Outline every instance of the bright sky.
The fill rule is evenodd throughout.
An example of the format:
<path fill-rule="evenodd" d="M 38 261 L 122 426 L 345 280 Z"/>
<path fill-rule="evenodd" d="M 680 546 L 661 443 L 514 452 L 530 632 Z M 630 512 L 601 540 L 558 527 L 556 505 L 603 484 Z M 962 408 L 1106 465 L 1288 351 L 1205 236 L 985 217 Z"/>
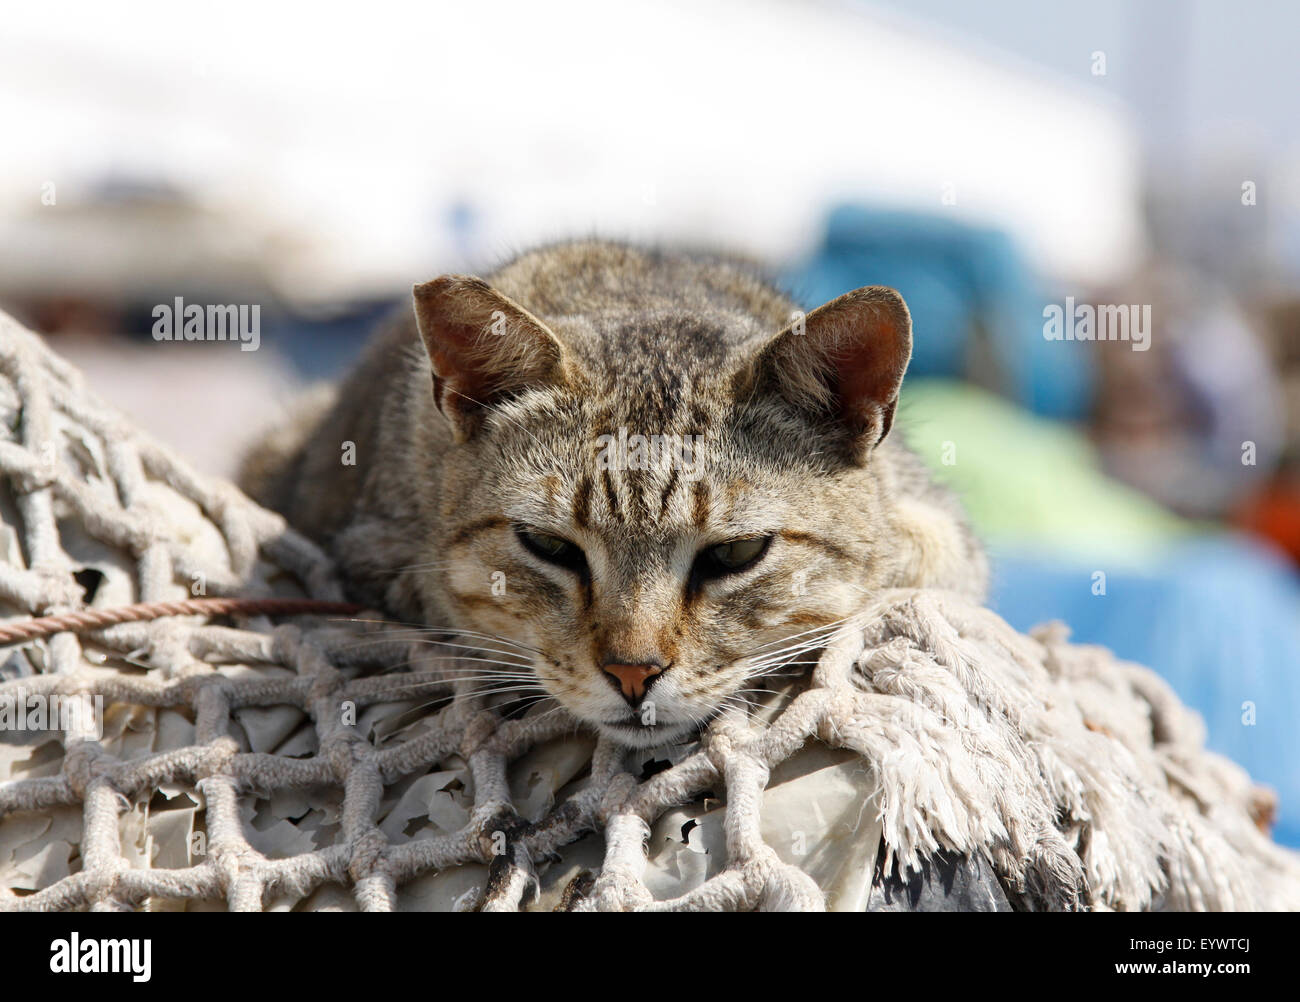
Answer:
<path fill-rule="evenodd" d="M 30 211 L 47 179 L 68 199 L 106 173 L 178 179 L 207 199 L 308 235 L 310 250 L 295 257 L 284 281 L 304 294 L 325 296 L 404 284 L 412 273 L 474 263 L 544 237 L 584 233 L 701 238 L 784 259 L 808 245 L 830 199 L 853 196 L 998 223 L 1014 231 L 1044 269 L 1079 280 L 1106 281 L 1131 264 L 1140 247 L 1137 148 L 1121 108 L 1087 79 L 1054 78 L 851 5 L 756 0 L 527 3 L 499 2 L 407 4 L 383 0 L 328 10 L 234 0 L 216 7 L 145 1 L 125 9 L 94 2 L 9 6 L 0 29 L 0 115 L 7 147 L 0 158 L 0 249 L 6 220 Z M 457 202 L 474 206 L 477 241 L 459 245 L 447 220 Z"/>

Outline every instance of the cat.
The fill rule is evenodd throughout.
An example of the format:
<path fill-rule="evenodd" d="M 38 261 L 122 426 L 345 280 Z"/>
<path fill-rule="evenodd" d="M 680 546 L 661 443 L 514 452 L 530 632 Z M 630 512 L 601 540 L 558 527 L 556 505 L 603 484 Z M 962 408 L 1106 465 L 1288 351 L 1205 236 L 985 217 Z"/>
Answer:
<path fill-rule="evenodd" d="M 356 595 L 405 622 L 457 628 L 483 640 L 484 670 L 507 688 L 548 694 L 580 721 L 627 747 L 651 747 L 687 738 L 725 706 L 739 704 L 755 676 L 825 635 L 879 589 L 910 586 L 944 587 L 982 600 L 988 574 L 985 557 L 956 500 L 932 481 L 919 459 L 889 434 L 911 348 L 910 315 L 898 292 L 880 287 L 858 288 L 806 314 L 741 258 L 645 248 L 594 240 L 551 245 L 520 255 L 487 278 L 447 275 L 414 287 L 414 313 L 388 322 L 343 385 L 308 398 L 295 418 L 247 457 L 240 480 L 249 494 L 328 547 Z"/>

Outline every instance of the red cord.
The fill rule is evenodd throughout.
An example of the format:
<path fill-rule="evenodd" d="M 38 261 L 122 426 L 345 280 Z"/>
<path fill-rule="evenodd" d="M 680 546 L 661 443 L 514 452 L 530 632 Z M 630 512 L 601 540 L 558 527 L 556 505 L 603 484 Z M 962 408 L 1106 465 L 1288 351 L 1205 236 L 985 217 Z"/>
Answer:
<path fill-rule="evenodd" d="M 128 622 L 142 621 L 177 615 L 263 614 L 267 615 L 326 614 L 350 615 L 361 611 L 366 607 L 356 604 L 306 599 L 272 598 L 217 598 L 213 597 L 135 604 L 104 609 L 93 609 L 36 618 L 20 623 L 0 625 L 0 645 L 43 637 L 62 632 L 82 632 Z"/>

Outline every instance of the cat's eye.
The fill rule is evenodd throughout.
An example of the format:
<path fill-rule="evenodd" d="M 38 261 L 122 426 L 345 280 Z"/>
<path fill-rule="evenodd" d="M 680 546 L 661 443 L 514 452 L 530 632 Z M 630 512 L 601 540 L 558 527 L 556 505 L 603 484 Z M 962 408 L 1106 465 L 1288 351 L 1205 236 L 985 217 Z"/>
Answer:
<path fill-rule="evenodd" d="M 524 548 L 540 559 L 566 568 L 585 572 L 586 568 L 585 556 L 580 548 L 568 540 L 552 535 L 518 527 L 516 534 Z"/>
<path fill-rule="evenodd" d="M 710 547 L 702 551 L 697 558 L 694 570 L 697 578 L 716 577 L 744 570 L 758 562 L 766 552 L 771 542 L 770 536 L 733 539 Z"/>

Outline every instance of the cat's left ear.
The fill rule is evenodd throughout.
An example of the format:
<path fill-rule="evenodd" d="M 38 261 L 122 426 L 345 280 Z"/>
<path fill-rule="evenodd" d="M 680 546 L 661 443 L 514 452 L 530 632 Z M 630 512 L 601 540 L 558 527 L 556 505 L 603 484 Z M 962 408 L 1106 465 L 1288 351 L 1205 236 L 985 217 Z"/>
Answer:
<path fill-rule="evenodd" d="M 861 464 L 890 430 L 912 345 L 910 314 L 902 297 L 893 289 L 876 286 L 851 291 L 796 319 L 761 350 L 750 373 L 757 380 L 754 388 L 774 390 L 796 407 L 817 418 L 831 423 L 842 432 L 849 457 Z"/>

